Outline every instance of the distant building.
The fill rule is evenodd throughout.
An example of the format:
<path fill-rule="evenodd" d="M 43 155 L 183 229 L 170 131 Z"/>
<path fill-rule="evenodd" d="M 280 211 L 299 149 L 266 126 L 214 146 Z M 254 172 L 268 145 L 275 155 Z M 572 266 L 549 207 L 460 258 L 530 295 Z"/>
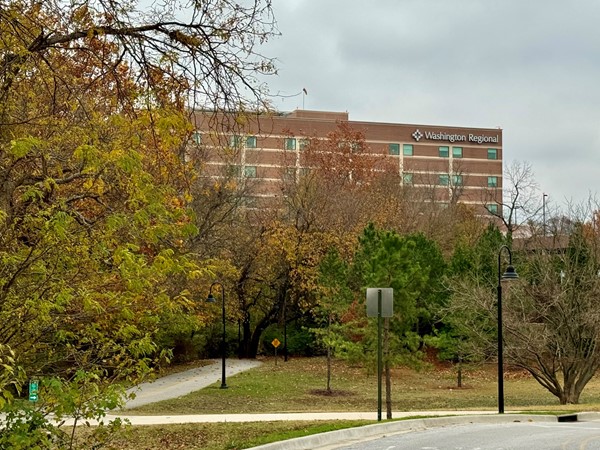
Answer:
<path fill-rule="evenodd" d="M 296 174 L 308 168 L 301 154 L 310 139 L 324 139 L 342 123 L 363 134 L 369 153 L 386 158 L 386 170 L 397 172 L 399 184 L 435 189 L 434 201 L 442 205 L 453 201 L 472 205 L 478 214 L 498 214 L 502 197 L 502 130 L 498 128 L 476 128 L 355 121 L 351 121 L 347 112 L 331 112 L 296 110 L 289 113 L 282 113 L 238 116 L 201 112 L 196 112 L 194 141 L 205 148 L 208 171 L 217 177 L 225 161 L 235 168 L 237 176 L 254 179 L 252 194 L 258 201 L 281 194 L 281 185 L 285 171 L 294 170 Z"/>

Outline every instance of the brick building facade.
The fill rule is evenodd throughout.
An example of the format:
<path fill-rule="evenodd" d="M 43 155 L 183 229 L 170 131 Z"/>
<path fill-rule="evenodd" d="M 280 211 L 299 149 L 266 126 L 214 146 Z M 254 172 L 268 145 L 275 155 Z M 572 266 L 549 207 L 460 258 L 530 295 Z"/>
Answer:
<path fill-rule="evenodd" d="M 386 160 L 385 170 L 397 172 L 399 184 L 435 189 L 434 201 L 443 204 L 454 201 L 472 205 L 478 214 L 497 213 L 502 194 L 502 130 L 498 128 L 476 128 L 356 121 L 351 121 L 347 112 L 328 112 L 297 110 L 293 112 L 255 115 L 217 115 L 213 113 L 196 112 L 194 142 L 202 145 L 206 153 L 207 173 L 217 176 L 225 161 L 235 168 L 237 176 L 253 179 L 252 197 L 265 200 L 281 193 L 280 184 L 284 176 L 292 170 L 296 176 L 309 167 L 303 156 L 303 150 L 312 139 L 324 139 L 343 123 L 364 136 L 366 152 Z"/>

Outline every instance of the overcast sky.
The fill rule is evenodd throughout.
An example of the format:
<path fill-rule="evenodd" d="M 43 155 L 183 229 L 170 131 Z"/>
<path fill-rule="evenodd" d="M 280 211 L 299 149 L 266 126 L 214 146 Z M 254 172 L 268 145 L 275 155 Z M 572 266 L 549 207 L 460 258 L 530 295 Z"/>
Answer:
<path fill-rule="evenodd" d="M 274 9 L 281 37 L 273 39 L 262 52 L 278 59 L 278 75 L 267 80 L 273 94 L 292 95 L 307 89 L 308 95 L 276 99 L 275 106 L 280 110 L 307 109 L 349 112 L 350 120 L 474 127 L 499 127 L 503 129 L 505 166 L 514 160 L 530 162 L 541 190 L 556 207 L 570 199 L 580 203 L 599 191 L 600 155 L 600 0 L 375 0 L 368 2 L 353 0 L 274 0 Z"/>

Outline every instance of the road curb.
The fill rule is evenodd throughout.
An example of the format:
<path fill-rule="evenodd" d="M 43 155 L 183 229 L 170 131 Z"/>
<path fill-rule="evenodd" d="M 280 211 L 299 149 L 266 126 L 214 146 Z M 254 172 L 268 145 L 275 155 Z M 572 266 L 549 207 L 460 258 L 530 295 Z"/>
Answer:
<path fill-rule="evenodd" d="M 430 428 L 476 423 L 499 423 L 522 422 L 557 422 L 557 416 L 545 415 L 502 414 L 504 415 L 477 415 L 411 419 L 381 423 L 334 431 L 271 443 L 255 447 L 247 450 L 312 450 L 337 445 L 351 444 L 357 441 L 363 441 L 400 433 L 424 430 Z"/>

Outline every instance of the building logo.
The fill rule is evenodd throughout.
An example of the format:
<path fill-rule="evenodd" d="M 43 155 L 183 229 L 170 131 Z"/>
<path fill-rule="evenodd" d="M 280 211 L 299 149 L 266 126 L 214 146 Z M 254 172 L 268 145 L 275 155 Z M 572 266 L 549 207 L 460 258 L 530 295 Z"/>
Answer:
<path fill-rule="evenodd" d="M 444 132 L 438 132 L 426 131 L 423 133 L 417 128 L 412 134 L 412 136 L 418 143 L 421 139 L 425 138 L 429 140 L 446 141 L 451 143 L 458 142 L 472 142 L 480 144 L 487 143 L 499 143 L 499 135 L 492 136 L 468 134 L 469 135 L 461 134 L 451 134 Z"/>
<path fill-rule="evenodd" d="M 414 139 L 418 142 L 423 136 L 423 135 L 418 128 L 412 135 Z"/>

